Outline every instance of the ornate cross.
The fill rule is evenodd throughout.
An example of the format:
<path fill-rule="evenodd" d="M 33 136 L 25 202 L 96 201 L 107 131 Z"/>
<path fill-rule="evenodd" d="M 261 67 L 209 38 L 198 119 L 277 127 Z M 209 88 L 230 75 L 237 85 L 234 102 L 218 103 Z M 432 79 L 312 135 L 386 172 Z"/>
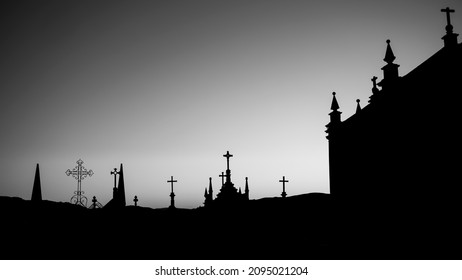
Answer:
<path fill-rule="evenodd" d="M 445 12 L 446 14 L 447 21 L 447 25 L 451 25 L 450 20 L 450 13 L 454 13 L 456 11 L 452 9 L 451 9 L 448 7 L 444 9 L 441 9 L 441 12 Z"/>
<path fill-rule="evenodd" d="M 87 176 L 91 176 L 90 177 L 94 174 L 92 170 L 87 171 L 87 169 L 83 166 L 83 162 L 80 158 L 77 162 L 77 166 L 72 170 L 69 169 L 64 173 L 68 176 L 72 175 L 77 181 L 77 191 L 74 192 L 74 196 L 71 197 L 71 203 L 72 203 L 86 207 L 87 202 L 87 198 L 83 195 L 84 193 L 81 189 L 81 181 L 87 177 Z"/>
<path fill-rule="evenodd" d="M 281 195 L 284 199 L 285 198 L 287 194 L 286 195 L 285 188 L 285 183 L 290 181 L 286 180 L 285 181 L 285 177 L 284 175 L 282 180 L 280 180 L 278 181 L 283 183 L 283 191 Z"/>
<path fill-rule="evenodd" d="M 222 156 L 227 158 L 227 170 L 229 170 L 229 158 L 234 156 L 230 154 L 228 150 L 227 153 L 224 155 Z"/>
<path fill-rule="evenodd" d="M 224 185 L 224 179 L 226 176 L 224 173 L 223 171 L 221 175 L 218 176 L 222 178 L 222 185 Z"/>
<path fill-rule="evenodd" d="M 114 175 L 114 188 L 116 188 L 116 177 L 119 173 L 120 175 L 120 170 L 118 173 L 117 168 L 114 168 L 114 171 L 111 171 L 110 174 L 113 175 Z"/>

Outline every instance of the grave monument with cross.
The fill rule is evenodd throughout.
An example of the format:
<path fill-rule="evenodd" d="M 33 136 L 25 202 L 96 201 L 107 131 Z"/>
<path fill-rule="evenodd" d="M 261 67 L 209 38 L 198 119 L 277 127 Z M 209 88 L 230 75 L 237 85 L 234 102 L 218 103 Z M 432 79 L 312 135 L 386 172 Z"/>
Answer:
<path fill-rule="evenodd" d="M 92 205 L 88 208 L 91 209 L 99 209 L 103 207 L 102 204 L 97 201 L 96 196 L 93 196 L 92 203 Z"/>
<path fill-rule="evenodd" d="M 167 181 L 167 183 L 171 183 L 171 191 L 170 195 L 171 199 L 171 203 L 169 207 L 169 209 L 175 209 L 176 207 L 175 208 L 175 203 L 174 199 L 175 195 L 173 189 L 173 183 L 177 182 L 177 180 L 175 180 L 174 181 L 173 176 L 171 176 L 171 179 Z"/>
<path fill-rule="evenodd" d="M 284 175 L 282 180 L 280 180 L 278 181 L 283 183 L 283 193 L 282 191 L 281 195 L 284 199 L 287 195 L 287 194 L 285 190 L 285 183 L 290 182 L 284 178 L 286 177 Z"/>
<path fill-rule="evenodd" d="M 126 205 L 125 189 L 124 178 L 123 165 L 121 162 L 120 167 L 118 171 L 117 168 L 113 168 L 112 172 L 111 170 L 109 174 L 114 176 L 113 197 L 104 207 L 105 208 L 118 208 L 125 207 Z M 117 175 L 119 176 L 118 181 L 118 186 L 117 183 Z"/>
<path fill-rule="evenodd" d="M 234 156 L 228 152 L 222 156 L 226 158 L 226 167 L 227 167 L 225 176 L 224 174 L 220 175 L 222 178 L 222 186 L 220 190 L 215 199 L 213 204 L 217 205 L 217 204 L 233 204 L 237 202 L 241 202 L 247 200 L 248 200 L 248 187 L 246 187 L 246 192 L 243 194 L 238 192 L 238 190 L 232 182 L 231 177 L 230 162 L 230 158 Z M 224 179 L 225 177 L 225 181 L 223 181 Z"/>

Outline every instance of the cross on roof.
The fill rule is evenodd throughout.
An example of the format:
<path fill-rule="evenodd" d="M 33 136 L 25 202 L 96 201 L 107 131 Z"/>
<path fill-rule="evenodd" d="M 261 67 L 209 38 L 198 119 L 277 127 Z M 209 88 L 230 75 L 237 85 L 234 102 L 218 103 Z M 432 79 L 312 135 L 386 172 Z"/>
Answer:
<path fill-rule="evenodd" d="M 450 13 L 454 13 L 456 11 L 452 9 L 451 9 L 448 7 L 444 9 L 441 9 L 441 12 L 445 12 L 446 13 L 447 25 L 451 25 L 450 20 Z"/>
<path fill-rule="evenodd" d="M 373 82 L 373 87 L 375 88 L 377 84 L 376 82 L 378 78 L 376 76 L 372 76 L 374 77 L 370 80 Z"/>
<path fill-rule="evenodd" d="M 173 180 L 173 176 L 171 176 L 171 180 L 166 181 L 169 183 L 171 183 L 171 191 L 173 194 L 173 183 L 176 182 L 177 182 L 177 180 Z"/>

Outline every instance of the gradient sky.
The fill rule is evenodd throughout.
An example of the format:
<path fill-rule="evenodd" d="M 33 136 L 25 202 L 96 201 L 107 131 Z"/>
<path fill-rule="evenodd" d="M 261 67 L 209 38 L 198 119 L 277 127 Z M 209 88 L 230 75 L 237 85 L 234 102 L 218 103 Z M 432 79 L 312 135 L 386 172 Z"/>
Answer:
<path fill-rule="evenodd" d="M 94 196 L 104 205 L 112 196 L 113 178 L 109 172 L 123 162 L 127 201 L 131 205 L 134 194 L 138 196 L 140 205 L 154 208 L 165 207 L 170 203 L 168 178 L 173 175 L 179 182 L 175 185 L 176 207 L 190 208 L 202 206 L 204 189 L 212 176 L 215 195 L 222 181 L 218 176 L 226 167 L 225 153 L 228 149 L 234 156 L 231 160 L 232 179 L 236 187 L 244 187 L 245 177 L 249 177 L 251 199 L 279 196 L 282 190 L 280 180 L 284 174 L 289 181 L 286 186 L 287 195 L 328 191 L 328 148 L 325 131 L 333 91 L 337 92 L 343 120 L 354 112 L 357 97 L 365 107 L 371 92 L 371 78 L 375 75 L 381 79 L 386 40 L 390 39 L 401 76 L 406 74 L 441 48 L 446 18 L 439 10 L 448 6 L 456 10 L 452 17 L 455 32 L 462 33 L 462 1 L 270 1 L 108 1 L 58 1 L 2 1 L 0 20 L 1 127 L 0 166 L 0 195 L 15 196 L 30 199 L 36 163 L 40 163 L 43 199 L 68 202 L 76 188 L 76 180 L 66 176 L 65 170 L 74 168 L 78 159 L 83 159 L 85 168 L 94 170 L 94 176 L 83 180 L 82 187 L 88 199 Z"/>

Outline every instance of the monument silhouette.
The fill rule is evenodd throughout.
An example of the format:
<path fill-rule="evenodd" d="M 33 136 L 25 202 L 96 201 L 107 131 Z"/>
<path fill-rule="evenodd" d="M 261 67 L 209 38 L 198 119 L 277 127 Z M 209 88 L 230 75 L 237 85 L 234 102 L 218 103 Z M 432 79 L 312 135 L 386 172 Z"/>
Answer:
<path fill-rule="evenodd" d="M 205 190 L 205 195 L 204 207 L 218 207 L 222 208 L 231 207 L 235 207 L 248 201 L 249 201 L 249 195 L 248 178 L 246 177 L 245 191 L 243 194 L 241 188 L 237 189 L 231 181 L 230 158 L 234 156 L 228 152 L 222 156 L 227 158 L 227 164 L 226 175 L 221 174 L 220 177 L 222 177 L 222 185 L 220 190 L 215 199 L 213 199 L 212 178 L 209 178 L 209 191 Z"/>
<path fill-rule="evenodd" d="M 175 179 L 174 181 L 173 176 L 171 176 L 171 179 L 167 181 L 167 183 L 171 183 L 171 191 L 170 195 L 171 201 L 169 208 L 169 209 L 173 210 L 171 209 L 176 209 L 175 204 L 175 198 L 174 200 L 175 195 L 173 189 L 173 184 L 178 181 L 176 180 Z"/>
<path fill-rule="evenodd" d="M 119 171 L 115 168 L 114 167 L 114 171 L 111 171 L 111 175 L 115 175 L 114 176 L 113 198 L 102 208 L 117 208 L 124 207 L 126 206 L 125 189 L 123 171 L 123 166 L 121 162 Z M 116 187 L 116 176 L 119 175 L 118 187 L 117 185 Z"/>
<path fill-rule="evenodd" d="M 37 162 L 33 188 L 31 197 L 31 201 L 38 202 L 38 201 L 42 201 L 41 182 L 40 177 L 39 165 Z"/>
<path fill-rule="evenodd" d="M 155 209 L 139 206 L 137 196 L 133 197 L 134 205 L 126 205 L 123 165 L 111 172 L 114 176 L 113 197 L 103 208 L 94 195 L 91 207 L 86 208 L 86 199 L 81 188 L 82 179 L 93 174 L 82 166 L 83 160 L 78 160 L 75 170 L 67 170 L 66 174 L 78 180 L 77 190 L 70 203 L 42 201 L 39 167 L 37 163 L 31 201 L 18 198 L 0 197 L 0 209 L 4 215 L 4 239 L 16 246 L 5 246 L 0 252 L 0 258 L 7 259 L 409 259 L 462 259 L 462 244 L 458 222 L 462 213 L 457 159 L 459 154 L 460 135 L 456 132 L 459 122 L 458 83 L 462 73 L 462 45 L 458 43 L 449 17 L 454 11 L 446 7 L 446 34 L 442 37 L 443 47 L 432 56 L 406 75 L 401 77 L 391 41 L 386 40 L 382 81 L 377 82 L 377 76 L 372 78 L 372 94 L 367 105 L 362 107 L 358 98 L 355 113 L 344 121 L 340 116 L 341 91 L 332 94 L 330 121 L 326 126 L 329 154 L 330 194 L 314 193 L 290 196 L 286 192 L 286 177 L 282 176 L 282 193 L 269 198 L 250 199 L 249 184 L 246 176 L 244 193 L 232 183 L 229 150 L 223 157 L 227 159 L 226 172 L 221 172 L 222 186 L 215 198 L 211 178 L 204 194 L 204 205 L 194 209 L 182 209 L 175 206 L 173 184 L 176 180 L 171 175 L 170 207 Z"/>

